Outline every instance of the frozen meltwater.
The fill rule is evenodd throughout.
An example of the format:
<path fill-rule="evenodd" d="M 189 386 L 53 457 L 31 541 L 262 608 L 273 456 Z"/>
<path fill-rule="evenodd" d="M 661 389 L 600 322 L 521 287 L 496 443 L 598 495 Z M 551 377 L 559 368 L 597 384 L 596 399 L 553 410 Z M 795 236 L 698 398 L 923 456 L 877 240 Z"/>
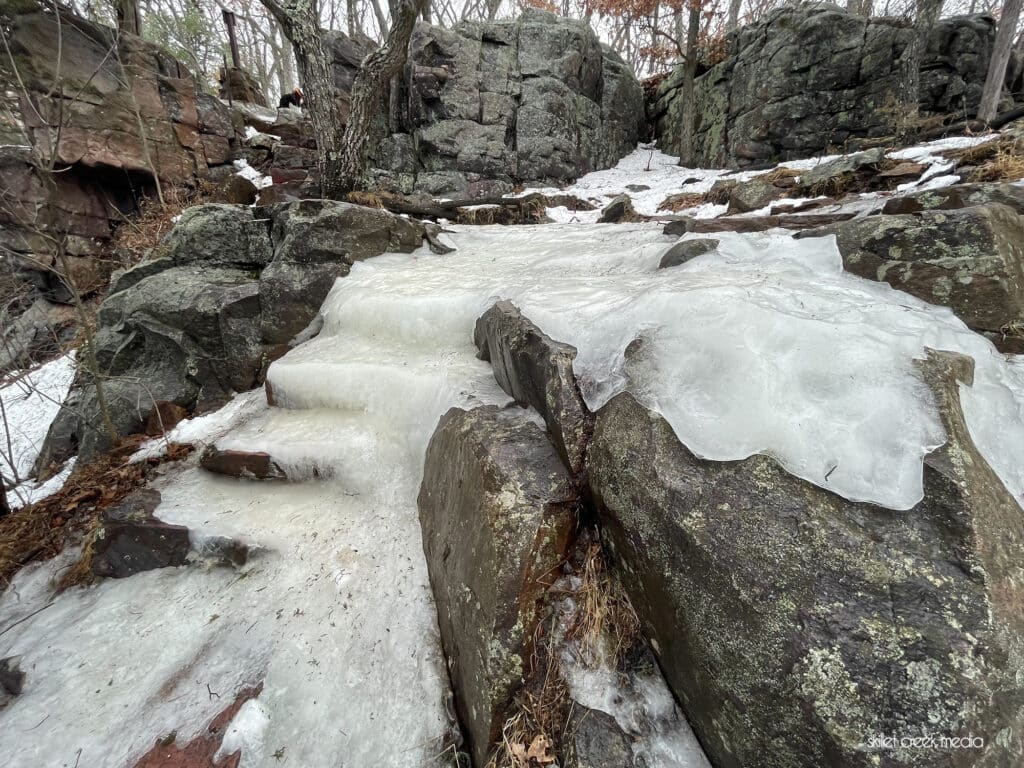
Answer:
<path fill-rule="evenodd" d="M 576 369 L 592 409 L 625 390 L 664 416 L 691 451 L 711 459 L 739 459 L 758 452 L 771 454 L 794 474 L 851 498 L 906 510 L 922 496 L 922 457 L 945 440 L 934 406 L 913 365 L 927 347 L 960 351 L 976 359 L 975 384 L 963 389 L 965 411 L 976 442 L 1018 500 L 1024 488 L 1024 365 L 1005 358 L 950 313 L 885 286 L 845 275 L 833 239 L 796 239 L 780 234 L 717 234 L 719 248 L 682 266 L 658 271 L 659 258 L 674 242 L 653 225 L 455 227 L 452 254 L 390 254 L 356 264 L 323 304 L 324 330 L 270 366 L 268 377 L 278 407 L 268 408 L 260 393 L 242 395 L 220 413 L 180 424 L 170 438 L 271 453 L 299 483 L 259 483 L 212 476 L 194 468 L 173 469 L 156 485 L 163 495 L 158 517 L 190 528 L 197 540 L 217 536 L 239 537 L 260 551 L 242 571 L 198 566 L 154 571 L 53 595 L 50 583 L 72 554 L 25 568 L 0 598 L 0 658 L 18 654 L 28 676 L 24 693 L 0 713 L 0 752 L 10 768 L 124 768 L 173 731 L 180 746 L 194 737 L 246 687 L 264 685 L 227 726 L 222 753 L 241 747 L 241 767 L 379 768 L 436 765 L 451 726 L 445 702 L 449 692 L 415 506 L 426 446 L 440 416 L 450 407 L 509 403 L 471 341 L 475 321 L 495 300 L 510 299 L 547 333 L 578 348 Z M 695 768 L 705 763 L 664 758 L 659 768 Z M 585 686 L 599 699 L 596 677 Z"/>

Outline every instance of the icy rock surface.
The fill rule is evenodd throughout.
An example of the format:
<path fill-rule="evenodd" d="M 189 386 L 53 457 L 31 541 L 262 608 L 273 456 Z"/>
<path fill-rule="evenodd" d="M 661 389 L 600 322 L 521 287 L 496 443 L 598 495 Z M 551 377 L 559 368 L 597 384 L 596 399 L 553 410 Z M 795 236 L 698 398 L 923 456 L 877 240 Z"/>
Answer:
<path fill-rule="evenodd" d="M 976 359 L 976 382 L 964 394 L 974 439 L 1018 499 L 1024 490 L 1024 423 L 1019 366 L 1011 365 L 988 342 L 968 330 L 948 309 L 929 305 L 882 284 L 846 275 L 832 238 L 793 240 L 788 234 L 723 234 L 718 249 L 673 270 L 657 270 L 660 255 L 674 242 L 649 225 L 599 225 L 583 228 L 557 225 L 509 230 L 489 227 L 460 228 L 454 240 L 460 250 L 444 257 L 387 255 L 359 265 L 327 298 L 323 334 L 270 369 L 274 388 L 306 406 L 343 407 L 354 391 L 341 383 L 328 384 L 333 356 L 358 359 L 367 353 L 353 342 L 397 332 L 410 343 L 427 348 L 447 342 L 454 354 L 478 317 L 497 299 L 510 299 L 551 337 L 577 346 L 576 367 L 587 403 L 594 410 L 620 391 L 629 390 L 645 405 L 663 414 L 690 450 L 713 460 L 737 460 L 758 452 L 773 455 L 793 474 L 852 499 L 905 510 L 921 499 L 922 457 L 946 440 L 929 395 L 912 365 L 927 347 L 964 352 Z M 398 403 L 389 391 L 395 376 L 422 376 L 424 364 L 413 364 L 377 381 L 365 396 L 382 408 L 408 408 L 423 415 L 419 426 L 433 425 L 434 389 Z M 452 377 L 468 362 L 454 357 L 446 364 Z M 424 444 L 430 429 L 423 429 L 415 439 Z"/>
<path fill-rule="evenodd" d="M 664 415 L 691 450 L 713 459 L 739 459 L 755 452 L 772 453 L 793 473 L 846 496 L 905 510 L 921 496 L 921 457 L 945 439 L 928 393 L 916 376 L 912 361 L 928 347 L 966 352 L 978 363 L 975 385 L 964 389 L 965 411 L 978 444 L 1018 499 L 1024 487 L 1023 365 L 1007 361 L 951 314 L 882 285 L 845 275 L 832 239 L 793 240 L 785 234 L 717 235 L 719 248 L 671 270 L 656 267 L 673 242 L 655 225 L 544 226 L 456 228 L 453 254 L 387 255 L 356 264 L 325 301 L 323 331 L 272 365 L 268 375 L 277 407 L 267 408 L 260 392 L 241 396 L 219 415 L 179 425 L 180 434 L 228 448 L 270 452 L 302 483 L 266 484 L 210 476 L 195 468 L 172 473 L 156 485 L 164 498 L 155 515 L 204 536 L 238 537 L 261 550 L 241 571 L 195 567 L 154 571 L 53 597 L 47 582 L 68 563 L 64 558 L 26 569 L 0 598 L 0 657 L 22 654 L 26 691 L 0 714 L 0 752 L 11 767 L 127 766 L 171 730 L 185 744 L 245 687 L 263 682 L 262 694 L 235 718 L 226 748 L 241 746 L 241 768 L 279 766 L 276 753 L 305 768 L 431 765 L 444 747 L 447 686 L 415 507 L 425 448 L 439 417 L 450 407 L 508 403 L 488 365 L 476 359 L 471 335 L 477 318 L 498 299 L 510 299 L 551 337 L 578 346 L 576 369 L 592 409 L 623 389 Z"/>

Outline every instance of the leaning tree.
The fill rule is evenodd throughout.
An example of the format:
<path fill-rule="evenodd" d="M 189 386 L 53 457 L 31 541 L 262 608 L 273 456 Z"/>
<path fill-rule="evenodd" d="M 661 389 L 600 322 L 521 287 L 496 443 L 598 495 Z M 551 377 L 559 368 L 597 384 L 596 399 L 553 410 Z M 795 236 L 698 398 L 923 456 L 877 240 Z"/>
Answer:
<path fill-rule="evenodd" d="M 276 19 L 294 48 L 296 63 L 317 142 L 322 196 L 330 198 L 339 198 L 358 188 L 364 179 L 372 124 L 382 106 L 381 97 L 388 82 L 403 66 L 414 25 L 427 0 L 393 0 L 391 25 L 383 45 L 366 56 L 353 82 L 348 120 L 343 128 L 333 89 L 332 70 L 320 32 L 318 0 L 260 0 Z"/>

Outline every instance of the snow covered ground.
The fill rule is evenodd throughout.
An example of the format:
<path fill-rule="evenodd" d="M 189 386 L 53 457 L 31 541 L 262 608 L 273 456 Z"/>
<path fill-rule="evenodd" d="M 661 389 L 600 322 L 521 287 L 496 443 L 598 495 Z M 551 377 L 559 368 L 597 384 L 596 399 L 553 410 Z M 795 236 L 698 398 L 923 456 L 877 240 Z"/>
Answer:
<path fill-rule="evenodd" d="M 563 206 L 548 208 L 546 213 L 554 222 L 589 224 L 596 223 L 602 208 L 614 197 L 621 194 L 629 194 L 636 212 L 650 216 L 670 213 L 659 208 L 668 196 L 683 193 L 702 194 L 710 191 L 715 182 L 724 179 L 744 182 L 775 169 L 734 172 L 725 170 L 680 167 L 678 157 L 663 153 L 653 145 L 642 145 L 625 157 L 613 168 L 588 174 L 565 188 L 527 188 L 520 195 L 538 192 L 549 195 L 567 194 L 594 204 L 597 208 L 592 211 L 572 211 Z M 948 173 L 954 166 L 939 153 L 945 151 L 973 146 L 998 138 L 998 133 L 976 136 L 946 138 L 891 152 L 886 156 L 895 160 L 910 160 L 927 166 L 919 179 L 899 186 L 899 191 L 945 186 L 959 181 L 959 177 Z M 804 171 L 837 159 L 840 154 L 782 162 L 775 167 Z M 674 212 L 697 218 L 713 218 L 725 213 L 728 206 L 705 203 L 694 208 Z M 793 205 L 804 200 L 780 200 L 773 205 Z M 749 215 L 767 215 L 767 209 Z"/>
<path fill-rule="evenodd" d="M 75 375 L 75 359 L 72 353 L 57 358 L 33 370 L 13 374 L 9 382 L 0 388 L 0 473 L 9 480 L 17 479 L 17 485 L 8 492 L 11 508 L 17 508 L 46 497 L 60 488 L 72 469 L 73 462 L 69 462 L 58 475 L 43 483 L 37 483 L 32 480 L 33 466 L 38 456 L 50 424 L 57 414 L 67 394 Z"/>
<path fill-rule="evenodd" d="M 1024 363 L 1004 357 L 950 313 L 880 284 L 846 275 L 832 238 L 795 240 L 785 233 L 719 234 L 720 247 L 680 267 L 657 270 L 662 254 L 677 241 L 654 224 L 453 228 L 454 254 L 391 254 L 356 264 L 323 304 L 324 331 L 270 366 L 276 407 L 267 407 L 262 391 L 241 395 L 219 413 L 179 424 L 171 438 L 272 453 L 297 483 L 259 483 L 216 477 L 186 466 L 161 479 L 160 519 L 189 526 L 197 543 L 211 536 L 236 537 L 252 545 L 258 554 L 240 570 L 195 565 L 112 580 L 54 597 L 49 584 L 68 558 L 27 567 L 0 599 L 0 658 L 19 654 L 28 676 L 25 693 L 0 713 L 0 752 L 12 768 L 127 767 L 167 733 L 186 744 L 245 687 L 263 682 L 262 694 L 241 710 L 227 730 L 227 750 L 242 745 L 241 766 L 426 766 L 438 763 L 449 727 L 448 689 L 415 508 L 425 448 L 438 419 L 450 407 L 509 402 L 471 342 L 475 321 L 496 299 L 511 299 L 549 335 L 578 346 L 577 372 L 593 409 L 624 390 L 664 416 L 691 450 L 710 459 L 739 459 L 758 452 L 774 455 L 790 472 L 847 497 L 905 510 L 921 498 L 922 457 L 944 441 L 943 429 L 912 363 L 927 347 L 965 352 L 976 360 L 975 385 L 962 391 L 972 437 L 1018 499 L 1024 496 Z M 706 190 L 722 174 L 713 170 L 683 185 L 690 173 L 665 155 L 642 148 L 610 171 L 588 175 L 568 192 L 598 200 L 628 190 L 640 211 L 651 212 L 669 192 Z M 649 681 L 632 681 L 633 700 L 605 700 L 607 669 L 572 668 L 570 684 L 592 705 L 626 721 L 642 709 L 672 714 L 662 690 Z M 646 746 L 652 768 L 703 768 L 705 761 L 684 723 Z M 139 455 L 160 452 L 159 440 Z"/>

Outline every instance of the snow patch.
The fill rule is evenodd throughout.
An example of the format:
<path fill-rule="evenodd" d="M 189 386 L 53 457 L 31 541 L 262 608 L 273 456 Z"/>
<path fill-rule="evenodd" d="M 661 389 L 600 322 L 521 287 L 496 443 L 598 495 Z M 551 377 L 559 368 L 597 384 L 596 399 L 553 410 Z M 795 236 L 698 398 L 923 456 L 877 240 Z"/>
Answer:
<path fill-rule="evenodd" d="M 76 370 L 74 352 L 61 356 L 35 369 L 14 373 L 6 384 L 0 386 L 0 403 L 3 407 L 0 423 L 0 473 L 9 480 L 21 481 L 9 491 L 11 506 L 17 508 L 41 499 L 59 490 L 74 464 L 70 461 L 57 476 L 42 484 L 37 484 L 32 480 L 34 467 L 51 424 L 59 411 L 74 379 Z"/>

